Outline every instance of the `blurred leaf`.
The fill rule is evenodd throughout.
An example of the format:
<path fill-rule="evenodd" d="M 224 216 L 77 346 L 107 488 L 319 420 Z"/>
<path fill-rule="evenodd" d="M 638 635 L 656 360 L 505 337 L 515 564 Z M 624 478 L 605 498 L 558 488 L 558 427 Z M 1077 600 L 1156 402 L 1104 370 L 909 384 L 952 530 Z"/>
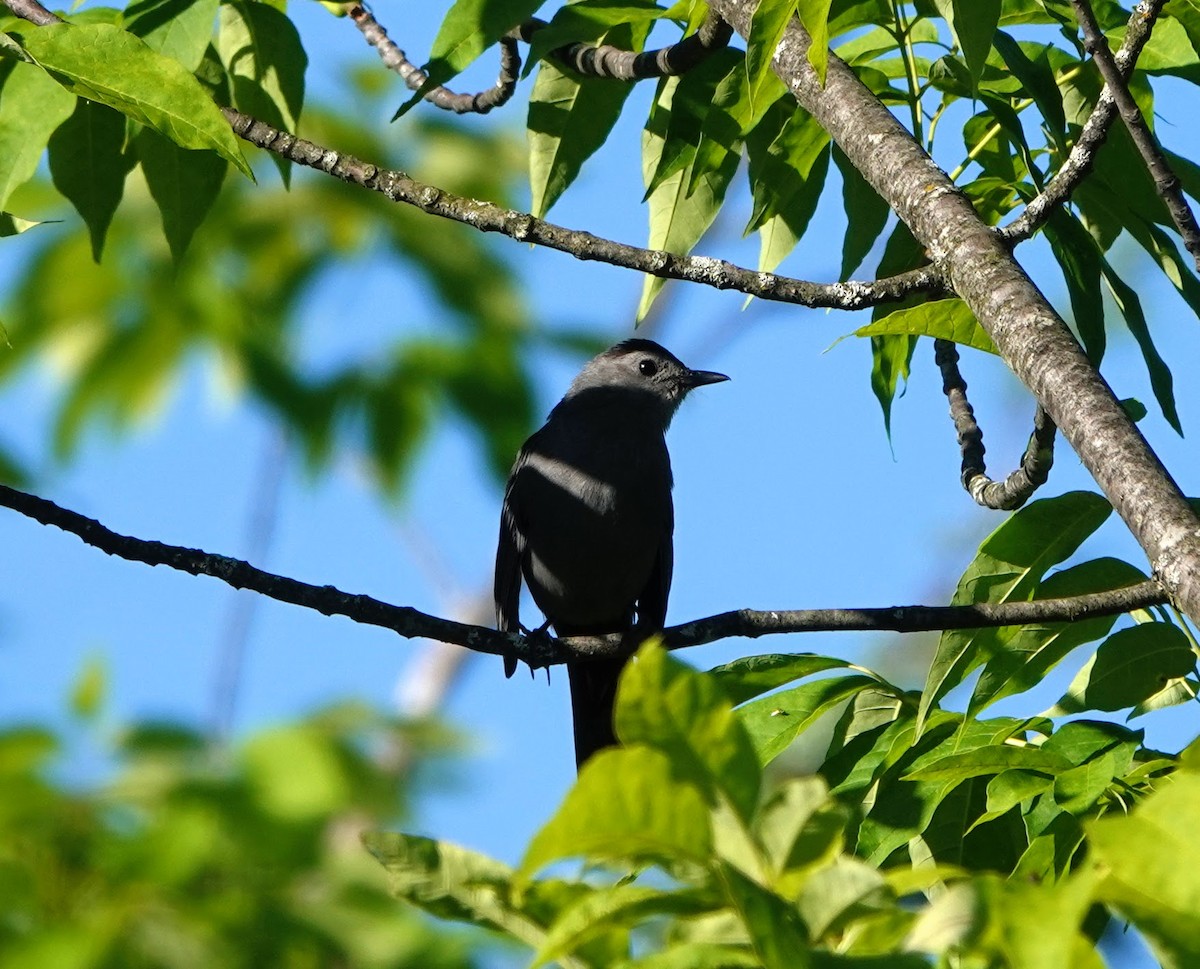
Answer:
<path fill-rule="evenodd" d="M 108 691 L 108 683 L 107 666 L 101 658 L 94 656 L 87 660 L 77 677 L 71 691 L 70 706 L 73 714 L 82 719 L 92 719 L 101 711 Z"/>
<path fill-rule="evenodd" d="M 284 821 L 305 820 L 323 817 L 346 801 L 346 789 L 349 782 L 333 746 L 321 732 L 306 726 L 288 726 L 260 733 L 247 744 L 243 753 L 249 782 L 255 798 L 266 812 Z"/>
<path fill-rule="evenodd" d="M 868 337 L 906 335 L 939 338 L 994 354 L 996 349 L 990 338 L 965 303 L 958 299 L 943 299 L 896 311 L 854 331 L 853 336 Z"/>
<path fill-rule="evenodd" d="M 675 774 L 704 792 L 712 802 L 719 792 L 747 822 L 757 805 L 761 775 L 753 747 L 723 690 L 712 679 L 671 658 L 662 647 L 650 642 L 639 650 L 635 662 L 629 663 L 621 677 L 615 711 L 616 735 L 626 744 L 642 743 L 655 748 L 669 757 Z"/>
<path fill-rule="evenodd" d="M 682 942 L 635 959 L 619 963 L 612 969 L 761 969 L 762 963 L 748 947 L 743 948 L 708 942 Z"/>
<path fill-rule="evenodd" d="M 236 138 L 217 106 L 211 101 L 197 80 L 181 64 L 150 49 L 143 41 L 117 27 L 105 24 L 79 25 L 63 23 L 33 29 L 23 36 L 24 48 L 70 92 L 110 106 L 135 121 L 147 126 L 184 149 L 212 149 L 249 177 L 253 177 Z"/>
<path fill-rule="evenodd" d="M 38 68 L 30 64 L 0 59 L 0 209 L 4 208 L 14 190 L 33 176 L 44 149 L 55 129 L 71 115 L 76 100 Z"/>
<path fill-rule="evenodd" d="M 752 946 L 762 965 L 768 969 L 802 969 L 811 963 L 806 933 L 794 908 L 777 895 L 753 881 L 732 866 L 722 864 L 718 870 L 718 878 L 733 909 L 744 925 Z"/>
<path fill-rule="evenodd" d="M 517 874 L 522 883 L 546 864 L 563 858 L 583 856 L 593 860 L 654 862 L 669 866 L 686 861 L 705 863 L 712 850 L 712 828 L 707 808 L 697 789 L 673 776 L 669 759 L 658 751 L 639 747 L 606 749 L 589 760 L 553 818 L 531 840 Z"/>
<path fill-rule="evenodd" d="M 619 884 L 587 893 L 574 905 L 566 909 L 550 929 L 531 963 L 535 967 L 556 960 L 575 951 L 582 943 L 615 927 L 626 928 L 636 925 L 653 916 L 666 915 L 681 917 L 695 916 L 712 910 L 718 906 L 718 901 L 708 889 L 680 889 L 665 891 L 633 885 Z"/>
<path fill-rule="evenodd" d="M 766 654 L 740 658 L 709 670 L 707 676 L 712 678 L 735 705 L 794 681 L 816 673 L 849 665 L 845 660 L 808 653 L 791 654 Z"/>
<path fill-rule="evenodd" d="M 134 154 L 125 152 L 126 120 L 121 114 L 102 104 L 83 98 L 77 98 L 73 115 L 52 134 L 49 143 L 49 165 L 55 186 L 70 201 L 87 225 L 91 239 L 93 260 L 99 262 L 110 223 L 123 195 L 125 178 L 135 162 Z"/>
<path fill-rule="evenodd" d="M 1033 502 L 1011 516 L 982 543 L 976 557 L 960 579 L 952 603 L 957 604 L 1027 600 L 1047 570 L 1073 553 L 1111 514 L 1112 508 L 1103 497 L 1087 492 L 1071 492 L 1061 496 Z M 918 733 L 936 703 L 974 669 L 997 652 L 1006 637 L 1012 636 L 1013 626 L 999 629 L 949 630 L 942 634 L 929 672 L 918 710 Z"/>
<path fill-rule="evenodd" d="M 1089 850 L 1103 866 L 1104 876 L 1099 888 L 1099 898 L 1113 907 L 1148 939 L 1156 956 L 1170 969 L 1183 969 L 1200 963 L 1200 880 L 1195 876 L 1200 869 L 1200 849 L 1194 835 L 1200 824 L 1200 777 L 1190 773 L 1180 773 L 1135 808 L 1129 816 L 1113 815 L 1087 825 Z"/>
<path fill-rule="evenodd" d="M 1065 693 L 1046 715 L 1057 716 L 1089 710 L 1114 711 L 1132 707 L 1160 691 L 1170 681 L 1195 671 L 1196 659 L 1186 635 L 1180 628 L 1170 623 L 1151 622 L 1120 630 L 1107 638 L 1072 682 Z"/>
<path fill-rule="evenodd" d="M 819 939 L 832 932 L 838 932 L 851 920 L 874 911 L 885 909 L 895 902 L 881 873 L 874 868 L 854 858 L 840 858 L 832 865 L 822 869 L 807 880 L 797 902 L 800 913 L 812 937 Z"/>

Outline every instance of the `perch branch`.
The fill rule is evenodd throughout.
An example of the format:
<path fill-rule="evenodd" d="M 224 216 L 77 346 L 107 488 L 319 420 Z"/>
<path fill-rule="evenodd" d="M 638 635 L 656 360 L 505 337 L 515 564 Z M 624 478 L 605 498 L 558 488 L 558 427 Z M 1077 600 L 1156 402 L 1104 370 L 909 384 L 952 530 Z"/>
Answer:
<path fill-rule="evenodd" d="M 191 574 L 212 576 L 238 589 L 247 589 L 276 600 L 386 628 L 408 638 L 435 639 L 493 655 L 513 654 L 534 668 L 580 659 L 605 657 L 631 652 L 638 644 L 620 635 L 555 639 L 542 635 L 521 636 L 432 616 L 410 607 L 389 604 L 368 596 L 345 593 L 329 585 L 319 586 L 261 570 L 240 559 L 118 534 L 97 521 L 42 498 L 0 484 L 0 505 L 72 534 L 109 555 L 150 565 L 162 565 Z M 744 609 L 723 613 L 668 628 L 662 633 L 665 646 L 674 649 L 705 644 L 732 637 L 758 637 L 771 634 L 829 631 L 887 631 L 908 632 L 1070 621 L 1101 615 L 1113 615 L 1166 602 L 1165 594 L 1156 581 L 1149 580 L 1126 588 L 1063 599 L 1051 599 L 995 604 L 769 611 Z"/>

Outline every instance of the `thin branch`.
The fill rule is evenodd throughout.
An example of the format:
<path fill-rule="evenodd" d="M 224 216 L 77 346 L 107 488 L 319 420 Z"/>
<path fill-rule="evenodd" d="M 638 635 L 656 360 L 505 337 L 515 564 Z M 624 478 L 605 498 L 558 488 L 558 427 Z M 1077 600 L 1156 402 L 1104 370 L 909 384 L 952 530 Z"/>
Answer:
<path fill-rule="evenodd" d="M 522 242 L 544 246 L 587 260 L 633 269 L 662 278 L 690 281 L 723 290 L 731 289 L 764 299 L 813 307 L 853 310 L 900 300 L 914 292 L 945 294 L 945 284 L 940 271 L 931 265 L 885 279 L 868 282 L 855 281 L 821 284 L 750 270 L 720 259 L 676 254 L 619 243 L 582 231 L 569 229 L 495 204 L 461 197 L 437 187 L 414 180 L 403 172 L 385 169 L 287 133 L 228 107 L 222 109 L 236 134 L 252 144 L 299 163 L 385 195 L 389 200 L 411 205 L 427 213 L 463 223 L 481 231 L 498 232 Z"/>
<path fill-rule="evenodd" d="M 1178 177 L 1171 168 L 1131 93 L 1097 22 L 1088 0 L 1071 0 L 1084 35 L 1084 47 L 1091 55 L 1115 100 L 1120 115 L 1160 194 L 1163 199 L 1188 251 L 1192 255 L 1198 271 L 1200 271 L 1200 228 L 1185 198 Z"/>
<path fill-rule="evenodd" d="M 470 113 L 485 114 L 510 100 L 515 90 L 522 63 L 515 34 L 510 33 L 500 39 L 501 67 L 499 78 L 493 87 L 475 94 L 456 93 L 443 86 L 435 86 L 423 94 L 423 98 L 437 107 L 460 114 Z M 395 44 L 371 12 L 356 2 L 347 10 L 347 14 L 371 46 L 375 48 L 385 66 L 400 76 L 410 90 L 417 91 L 428 81 L 428 75 L 407 59 L 405 52 Z"/>
<path fill-rule="evenodd" d="M 995 481 L 987 476 L 984 455 L 983 435 L 966 394 L 967 386 L 958 367 L 959 356 L 955 344 L 949 340 L 935 339 L 935 359 L 943 378 L 943 391 L 948 400 L 962 456 L 961 482 L 964 488 L 979 505 L 996 510 L 1013 510 L 1021 507 L 1046 480 L 1053 464 L 1056 424 L 1039 404 L 1035 413 L 1034 428 L 1019 466 L 1002 481 Z"/>
<path fill-rule="evenodd" d="M 657 50 L 636 52 L 609 45 L 569 44 L 551 51 L 551 57 L 582 75 L 630 81 L 681 75 L 687 72 L 717 51 L 728 45 L 733 33 L 731 26 L 710 11 L 698 31 L 676 43 Z M 521 39 L 528 43 L 537 31 L 549 26 L 546 22 L 532 17 L 519 28 Z"/>
<path fill-rule="evenodd" d="M 66 531 L 108 554 L 151 565 L 162 565 L 194 575 L 210 575 L 238 589 L 244 588 L 284 602 L 392 630 L 404 637 L 435 639 L 493 655 L 512 653 L 534 668 L 582 659 L 609 657 L 630 652 L 638 645 L 623 635 L 554 639 L 545 635 L 520 636 L 431 616 L 410 607 L 388 604 L 368 596 L 345 593 L 331 586 L 319 586 L 267 572 L 232 557 L 117 534 L 97 521 L 33 495 L 0 484 L 0 504 L 40 522 Z M 662 633 L 665 646 L 674 649 L 705 644 L 732 637 L 755 638 L 770 634 L 828 631 L 887 631 L 908 632 L 1071 621 L 1102 615 L 1115 615 L 1167 601 L 1159 583 L 1149 580 L 1126 588 L 1069 598 L 942 607 L 925 606 L 771 611 L 736 610 L 668 628 Z"/>
<path fill-rule="evenodd" d="M 35 0 L 3 0 L 15 15 L 40 26 L 44 26 L 62 22 L 61 18 L 51 12 Z"/>
<path fill-rule="evenodd" d="M 1091 170 L 1095 156 L 1106 140 L 1109 128 L 1117 115 L 1116 103 L 1111 88 L 1106 86 L 1102 91 L 1095 107 L 1084 126 L 1066 161 L 1040 194 L 1030 201 L 1021 215 L 1010 224 L 999 231 L 1010 246 L 1031 237 L 1049 218 L 1052 211 L 1068 199 Z M 1148 40 L 1165 0 L 1144 0 L 1136 5 L 1130 18 L 1122 45 L 1115 57 L 1116 66 L 1124 80 L 1131 75 L 1142 50 Z"/>

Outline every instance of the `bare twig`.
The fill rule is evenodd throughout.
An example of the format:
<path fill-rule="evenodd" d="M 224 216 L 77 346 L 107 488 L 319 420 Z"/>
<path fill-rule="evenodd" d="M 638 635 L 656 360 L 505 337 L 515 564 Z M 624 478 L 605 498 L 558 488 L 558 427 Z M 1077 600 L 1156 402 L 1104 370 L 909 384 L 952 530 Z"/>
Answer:
<path fill-rule="evenodd" d="M 995 481 L 987 476 L 984 455 L 983 435 L 966 394 L 967 385 L 958 367 L 959 357 L 955 343 L 938 338 L 935 342 L 935 358 L 943 378 L 943 391 L 948 400 L 962 455 L 961 480 L 964 488 L 979 505 L 996 510 L 1013 510 L 1021 507 L 1046 480 L 1053 463 L 1053 449 L 1057 426 L 1040 405 L 1036 408 L 1033 431 L 1019 466 L 1002 481 Z"/>
<path fill-rule="evenodd" d="M 15 15 L 40 26 L 45 26 L 50 24 L 62 22 L 61 18 L 51 12 L 35 0 L 3 0 Z"/>
<path fill-rule="evenodd" d="M 501 68 L 499 78 L 493 87 L 475 94 L 456 93 L 443 86 L 435 86 L 423 94 L 424 99 L 442 109 L 460 114 L 469 113 L 485 114 L 511 100 L 522 65 L 515 32 L 500 38 Z M 417 92 L 428 80 L 427 74 L 408 60 L 405 52 L 392 41 L 370 11 L 356 2 L 347 12 L 368 43 L 375 48 L 385 66 L 400 76 L 408 88 Z"/>
<path fill-rule="evenodd" d="M 1106 87 L 1101 93 L 1095 107 L 1084 126 L 1066 161 L 1040 194 L 1030 201 L 1021 215 L 999 232 L 1011 245 L 1030 237 L 1044 224 L 1054 209 L 1068 198 L 1091 170 L 1095 156 L 1106 140 L 1109 128 L 1117 115 L 1116 104 L 1111 89 Z M 1122 45 L 1114 58 L 1123 79 L 1131 75 L 1137 60 L 1150 35 L 1165 0 L 1144 0 L 1133 9 Z"/>
<path fill-rule="evenodd" d="M 580 74 L 629 81 L 680 75 L 687 72 L 715 52 L 727 46 L 732 36 L 732 28 L 711 11 L 697 32 L 676 43 L 657 50 L 642 52 L 629 51 L 610 45 L 593 45 L 574 43 L 553 50 L 549 56 Z M 520 27 L 520 38 L 529 43 L 537 31 L 548 25 L 544 21 L 532 17 Z"/>
<path fill-rule="evenodd" d="M 1083 33 L 1085 49 L 1090 53 L 1114 98 L 1119 113 L 1177 228 L 1188 251 L 1193 257 L 1196 267 L 1200 272 L 1200 228 L 1184 196 L 1179 179 L 1171 168 L 1128 88 L 1096 19 L 1088 0 L 1071 0 Z"/>
<path fill-rule="evenodd" d="M 349 155 L 298 138 L 230 108 L 222 108 L 234 131 L 246 141 L 293 161 L 385 195 L 390 200 L 414 206 L 426 213 L 464 223 L 484 232 L 498 232 L 520 241 L 566 252 L 582 260 L 597 261 L 636 270 L 662 278 L 700 283 L 722 290 L 732 289 L 764 299 L 808 306 L 851 310 L 897 301 L 914 292 L 943 294 L 946 288 L 940 271 L 931 265 L 885 279 L 868 282 L 854 281 L 822 284 L 746 269 L 716 258 L 680 255 L 611 241 L 583 231 L 573 230 L 492 203 L 467 199 L 413 179 L 401 171 L 383 169 Z"/>
<path fill-rule="evenodd" d="M 33 495 L 0 485 L 0 503 L 45 525 L 56 526 L 108 554 L 151 565 L 164 565 L 190 574 L 213 576 L 231 585 L 330 615 L 341 615 L 360 623 L 385 627 L 405 637 L 435 639 L 494 655 L 514 654 L 532 667 L 555 665 L 572 660 L 609 657 L 633 651 L 637 643 L 621 635 L 553 639 L 544 635 L 521 636 L 435 617 L 416 610 L 266 572 L 235 558 L 118 534 L 96 521 Z M 767 634 L 871 630 L 907 632 L 1072 621 L 1099 615 L 1113 615 L 1167 601 L 1159 583 L 1149 580 L 1131 587 L 1070 598 L 942 607 L 922 606 L 771 611 L 736 610 L 668 628 L 662 633 L 665 646 L 674 649 L 705 644 L 732 637 L 756 638 Z"/>

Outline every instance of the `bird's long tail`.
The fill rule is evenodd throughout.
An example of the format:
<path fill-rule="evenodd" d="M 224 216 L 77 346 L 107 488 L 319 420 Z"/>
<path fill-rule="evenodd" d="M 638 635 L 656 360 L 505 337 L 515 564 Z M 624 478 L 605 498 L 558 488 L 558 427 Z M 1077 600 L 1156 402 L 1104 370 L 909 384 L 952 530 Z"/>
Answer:
<path fill-rule="evenodd" d="M 603 748 L 617 745 L 613 717 L 619 676 L 627 661 L 627 657 L 568 664 L 577 769 L 581 768 L 588 758 Z"/>

